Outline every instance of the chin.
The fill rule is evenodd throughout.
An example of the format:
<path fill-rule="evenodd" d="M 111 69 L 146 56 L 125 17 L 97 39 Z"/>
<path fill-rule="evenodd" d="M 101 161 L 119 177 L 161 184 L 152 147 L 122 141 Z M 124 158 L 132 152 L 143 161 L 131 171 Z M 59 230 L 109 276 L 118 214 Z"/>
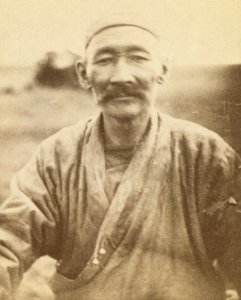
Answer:
<path fill-rule="evenodd" d="M 139 116 L 143 114 L 147 109 L 147 108 L 145 105 L 144 107 L 136 104 L 131 103 L 133 104 L 110 105 L 111 106 L 102 107 L 102 111 L 107 115 L 114 118 L 118 119 L 127 120 L 134 119 Z"/>

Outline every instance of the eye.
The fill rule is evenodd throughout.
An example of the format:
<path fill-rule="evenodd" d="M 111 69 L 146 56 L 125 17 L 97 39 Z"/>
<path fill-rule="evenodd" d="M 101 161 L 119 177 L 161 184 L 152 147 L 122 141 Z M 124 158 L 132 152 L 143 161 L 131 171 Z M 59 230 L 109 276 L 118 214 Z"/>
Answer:
<path fill-rule="evenodd" d="M 95 62 L 95 64 L 101 65 L 105 65 L 110 64 L 114 62 L 114 58 L 112 57 L 103 57 L 105 58 L 97 59 Z"/>
<path fill-rule="evenodd" d="M 139 55 L 132 55 L 128 57 L 132 62 L 141 63 L 149 61 L 150 60 L 146 57 Z"/>

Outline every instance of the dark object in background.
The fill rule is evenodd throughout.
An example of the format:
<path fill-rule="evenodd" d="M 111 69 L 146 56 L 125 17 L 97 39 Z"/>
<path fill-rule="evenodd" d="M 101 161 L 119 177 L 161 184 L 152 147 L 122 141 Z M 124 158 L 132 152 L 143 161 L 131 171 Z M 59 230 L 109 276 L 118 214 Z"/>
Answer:
<path fill-rule="evenodd" d="M 232 138 L 231 144 L 234 148 L 239 154 L 241 157 L 241 65 L 235 65 L 226 69 L 226 94 L 224 94 L 227 100 L 226 102 L 227 114 L 229 115 L 230 131 Z"/>
<path fill-rule="evenodd" d="M 16 94 L 16 89 L 14 87 L 10 86 L 6 87 L 1 89 L 1 93 L 11 95 Z"/>
<path fill-rule="evenodd" d="M 71 88 L 79 88 L 78 79 L 75 70 L 75 61 L 80 57 L 75 54 L 68 51 L 63 53 L 50 52 L 46 53 L 45 58 L 38 63 L 36 71 L 34 80 L 37 85 L 39 85 L 54 88 L 66 87 Z"/>
<path fill-rule="evenodd" d="M 216 132 L 221 136 L 241 155 L 241 64 L 237 65 L 207 65 L 185 66 L 175 66 L 170 72 L 170 77 L 165 95 L 165 99 L 160 95 L 158 105 L 159 109 L 176 117 L 196 122 Z"/>

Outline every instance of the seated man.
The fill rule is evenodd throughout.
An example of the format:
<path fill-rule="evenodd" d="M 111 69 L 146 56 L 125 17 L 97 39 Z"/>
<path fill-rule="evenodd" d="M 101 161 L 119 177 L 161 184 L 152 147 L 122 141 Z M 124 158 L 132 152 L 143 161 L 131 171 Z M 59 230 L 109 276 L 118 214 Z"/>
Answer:
<path fill-rule="evenodd" d="M 216 134 L 196 124 L 174 118 L 158 112 L 154 107 L 157 86 L 162 84 L 165 77 L 166 68 L 161 57 L 162 52 L 158 35 L 153 28 L 144 23 L 121 17 L 103 21 L 94 25 L 87 35 L 85 47 L 86 51 L 85 60 L 77 62 L 77 71 L 81 84 L 92 92 L 102 112 L 95 118 L 86 120 L 63 130 L 42 142 L 32 159 L 13 179 L 10 198 L 2 204 L 0 215 L 0 282 L 2 290 L 2 299 L 6 299 L 16 288 L 24 271 L 39 257 L 47 254 L 58 260 L 56 273 L 51 280 L 51 287 L 57 300 L 195 300 L 225 300 L 225 288 L 221 275 L 213 266 L 213 260 L 224 256 L 216 246 L 221 239 L 215 235 L 219 212 L 237 203 L 240 197 L 240 159 L 233 149 Z"/>

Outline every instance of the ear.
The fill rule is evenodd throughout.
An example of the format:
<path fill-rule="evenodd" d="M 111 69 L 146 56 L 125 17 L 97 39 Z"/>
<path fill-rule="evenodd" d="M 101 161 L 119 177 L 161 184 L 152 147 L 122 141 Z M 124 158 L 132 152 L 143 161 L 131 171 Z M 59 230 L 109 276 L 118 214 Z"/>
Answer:
<path fill-rule="evenodd" d="M 82 59 L 80 59 L 76 61 L 75 67 L 76 71 L 80 84 L 84 89 L 89 90 L 91 87 L 90 82 L 89 84 L 88 78 L 86 72 L 86 62 Z"/>
<path fill-rule="evenodd" d="M 168 61 L 166 59 L 165 61 L 161 63 L 159 70 L 160 70 L 156 80 L 158 84 L 161 84 L 159 85 L 163 84 L 167 77 L 169 69 L 168 65 Z"/>

